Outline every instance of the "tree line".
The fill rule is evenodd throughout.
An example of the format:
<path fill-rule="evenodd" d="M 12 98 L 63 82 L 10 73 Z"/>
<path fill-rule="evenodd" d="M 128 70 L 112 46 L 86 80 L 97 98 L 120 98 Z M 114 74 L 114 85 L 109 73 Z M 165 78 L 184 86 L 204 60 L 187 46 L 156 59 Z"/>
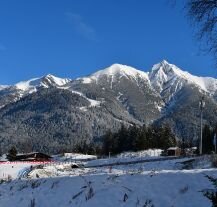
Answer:
<path fill-rule="evenodd" d="M 116 132 L 109 131 L 103 136 L 102 141 L 102 149 L 101 153 L 105 155 L 109 154 L 109 153 L 113 154 L 117 154 L 126 151 L 136 151 L 148 149 L 153 148 L 158 148 L 166 150 L 167 148 L 175 146 L 177 144 L 175 136 L 169 126 L 154 126 L 154 125 L 146 127 L 146 125 L 139 127 L 134 125 L 128 128 L 124 126 L 123 126 Z"/>
<path fill-rule="evenodd" d="M 117 132 L 113 132 L 110 130 L 103 136 L 101 138 L 99 142 L 92 142 L 88 143 L 85 141 L 76 144 L 75 148 L 72 151 L 74 152 L 87 154 L 106 155 L 110 154 L 113 155 L 126 151 L 137 151 L 144 150 L 152 148 L 157 148 L 165 150 L 171 147 L 178 146 L 184 149 L 197 145 L 199 150 L 200 139 L 197 140 L 197 143 L 191 143 L 187 140 L 184 139 L 177 141 L 175 136 L 171 129 L 168 125 L 164 126 L 158 126 L 152 125 L 147 127 L 146 125 L 139 127 L 135 125 L 127 128 L 123 125 Z M 212 153 L 215 149 L 213 142 L 214 135 L 217 131 L 217 127 L 213 128 L 206 124 L 203 129 L 203 154 L 208 154 Z M 17 149 L 13 146 L 7 153 L 13 157 L 17 153 Z M 64 150 L 61 152 L 69 152 L 68 150 Z"/>
<path fill-rule="evenodd" d="M 101 155 L 107 155 L 109 154 L 114 155 L 126 151 L 135 151 L 146 150 L 152 148 L 156 148 L 166 150 L 170 147 L 178 146 L 183 150 L 183 154 L 185 148 L 190 148 L 196 145 L 199 151 L 200 137 L 198 134 L 198 139 L 196 140 L 189 138 L 188 139 L 184 138 L 180 140 L 176 139 L 175 135 L 172 131 L 169 125 L 160 126 L 152 125 L 148 126 L 144 125 L 141 127 L 134 125 L 130 127 L 125 127 L 127 126 L 122 125 L 120 129 L 116 132 L 113 132 L 110 130 L 102 137 L 100 143 L 93 143 L 89 144 L 83 143 L 78 144 L 75 151 L 82 153 L 89 153 Z M 206 124 L 203 128 L 203 154 L 212 154 L 215 150 L 214 144 L 213 142 L 215 133 L 217 136 L 217 126 L 214 128 Z"/>
<path fill-rule="evenodd" d="M 72 151 L 79 153 L 88 154 L 107 155 L 109 154 L 114 155 L 126 151 L 137 151 L 144 150 L 152 148 L 166 149 L 177 145 L 176 139 L 169 126 L 154 126 L 154 125 L 146 127 L 146 125 L 139 127 L 135 125 L 128 127 L 122 125 L 120 129 L 116 132 L 112 132 L 111 129 L 96 142 L 90 142 L 88 143 L 84 140 L 76 144 Z M 14 157 L 17 152 L 17 148 L 13 147 L 7 152 L 10 157 Z M 61 153 L 70 151 L 62 148 Z"/>

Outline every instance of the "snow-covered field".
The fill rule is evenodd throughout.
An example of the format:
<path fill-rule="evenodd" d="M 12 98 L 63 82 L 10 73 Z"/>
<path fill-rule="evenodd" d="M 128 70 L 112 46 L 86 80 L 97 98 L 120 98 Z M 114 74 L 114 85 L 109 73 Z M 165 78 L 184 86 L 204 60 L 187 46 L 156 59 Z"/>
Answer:
<path fill-rule="evenodd" d="M 212 185 L 205 175 L 210 175 L 217 178 L 217 169 L 212 166 L 210 157 L 204 157 L 202 158 L 185 158 L 174 160 L 168 160 L 149 162 L 121 165 L 87 168 L 71 168 L 71 163 L 59 163 L 47 165 L 42 169 L 36 169 L 32 171 L 27 179 L 15 179 L 16 175 L 22 170 L 21 166 L 12 168 L 8 165 L 8 169 L 13 175 L 14 180 L 0 184 L 0 207 L 10 207 L 14 206 L 19 207 L 51 207 L 110 207 L 108 206 L 117 207 L 121 206 L 134 207 L 200 207 L 211 207 L 212 205 L 208 199 L 204 197 L 202 191 L 206 189 L 213 189 Z M 102 161 L 98 160 L 86 162 L 83 164 L 89 166 L 91 162 L 105 163 L 106 158 Z M 122 156 L 108 160 L 123 159 L 130 159 L 130 156 Z M 131 160 L 135 160 L 134 155 Z M 1 171 L 3 165 L 0 165 Z"/>
<path fill-rule="evenodd" d="M 115 163 L 121 163 L 134 162 L 143 160 L 156 159 L 154 158 L 159 159 L 161 154 L 162 150 L 158 149 L 149 149 L 151 150 L 147 150 L 136 152 L 125 152 L 118 155 L 114 157 L 109 158 L 92 160 L 93 161 L 88 162 L 86 166 L 104 165 Z"/>
<path fill-rule="evenodd" d="M 31 164 L 32 166 L 36 165 L 36 164 L 24 162 L 11 162 L 13 163 L 7 162 L 9 163 L 0 163 L 0 180 L 3 179 L 7 179 L 9 177 L 13 179 L 15 179 L 19 177 L 19 175 L 21 175 L 25 170 L 30 168 Z"/>

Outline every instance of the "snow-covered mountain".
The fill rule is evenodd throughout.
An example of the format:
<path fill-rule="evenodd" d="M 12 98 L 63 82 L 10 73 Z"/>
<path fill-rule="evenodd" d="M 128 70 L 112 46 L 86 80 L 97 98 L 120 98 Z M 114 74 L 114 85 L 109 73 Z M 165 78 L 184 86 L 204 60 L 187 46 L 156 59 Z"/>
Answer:
<path fill-rule="evenodd" d="M 147 72 L 142 71 L 129 66 L 118 64 L 114 64 L 102 70 L 97 71 L 91 75 L 74 80 L 58 78 L 54 76 L 50 75 L 25 81 L 18 83 L 13 86 L 6 86 L 0 87 L 0 143 L 2 139 L 7 147 L 9 142 L 15 144 L 29 140 L 35 139 L 36 149 L 50 146 L 51 149 L 68 148 L 72 149 L 78 140 L 85 140 L 89 142 L 100 137 L 109 129 L 116 131 L 123 124 L 128 126 L 134 124 L 138 125 L 155 123 L 156 124 L 169 124 L 178 137 L 197 140 L 200 120 L 198 103 L 202 96 L 205 98 L 206 104 L 203 117 L 205 123 L 214 126 L 217 122 L 217 80 L 209 77 L 197 77 L 164 60 L 155 65 Z"/>
<path fill-rule="evenodd" d="M 120 81 L 120 79 L 124 77 L 130 80 L 134 81 L 138 83 L 138 86 L 141 80 L 152 87 L 156 92 L 160 94 L 172 86 L 175 88 L 174 93 L 178 91 L 183 85 L 188 84 L 197 87 L 202 91 L 207 93 L 211 95 L 215 95 L 217 88 L 217 79 L 210 77 L 200 77 L 190 74 L 190 73 L 179 68 L 175 65 L 168 63 L 165 59 L 159 63 L 153 66 L 150 71 L 146 72 L 136 69 L 132 67 L 120 64 L 114 64 L 107 68 L 102 70 L 100 70 L 87 77 L 79 78 L 83 83 L 88 84 L 92 82 L 99 83 L 103 82 L 102 78 L 103 79 L 107 78 L 107 82 L 110 82 L 111 86 L 116 81 Z"/>
<path fill-rule="evenodd" d="M 129 66 L 118 64 L 114 64 L 109 67 L 105 69 L 98 71 L 87 77 L 76 79 L 85 87 L 92 88 L 96 86 L 100 87 L 105 90 L 109 91 L 114 95 L 113 99 L 119 100 L 119 102 L 131 116 L 147 124 L 151 122 L 157 118 L 160 114 L 160 110 L 164 103 L 161 100 L 159 95 L 151 85 L 149 78 L 148 73 L 134 68 Z M 99 94 L 95 94 L 98 98 L 101 92 L 99 90 Z M 143 115 L 146 114 L 146 116 Z"/>
<path fill-rule="evenodd" d="M 145 82 L 149 83 L 149 78 L 147 73 L 143 71 L 138 70 L 132 67 L 120 64 L 114 64 L 109 67 L 105 69 L 97 71 L 97 72 L 87 77 L 81 78 L 77 78 L 83 81 L 83 83 L 87 83 L 86 84 L 93 82 L 97 83 L 102 82 L 102 79 L 106 78 L 110 83 L 111 89 L 112 87 L 113 82 L 118 81 L 122 78 L 124 77 L 130 80 L 137 82 L 142 79 Z"/>
<path fill-rule="evenodd" d="M 89 84 L 93 83 L 98 85 L 109 86 L 110 89 L 115 91 L 115 86 L 120 85 L 121 81 L 126 80 L 137 85 L 139 89 L 145 85 L 154 94 L 161 97 L 166 103 L 170 101 L 184 86 L 188 85 L 193 87 L 197 87 L 201 92 L 201 93 L 205 93 L 210 96 L 216 95 L 217 87 L 217 79 L 210 77 L 200 77 L 192 75 L 188 72 L 182 70 L 176 66 L 167 62 L 168 61 L 164 60 L 159 63 L 154 65 L 148 72 L 136 69 L 132 67 L 120 64 L 114 64 L 104 69 L 98 71 L 89 76 L 80 78 L 76 80 L 84 84 Z M 19 98 L 29 94 L 35 92 L 40 88 L 61 87 L 65 88 L 66 84 L 70 83 L 72 80 L 68 78 L 60 78 L 49 74 L 39 78 L 34 78 L 26 81 L 22 81 L 14 85 L 6 86 L 0 84 L 0 91 L 5 92 L 9 94 L 17 93 Z M 162 106 L 162 102 L 156 107 L 161 108 Z M 123 94 L 119 91 L 119 97 Z"/>
<path fill-rule="evenodd" d="M 190 85 L 194 87 L 196 87 L 202 92 L 208 93 L 211 96 L 215 94 L 217 89 L 217 80 L 213 78 L 209 77 L 200 77 L 192 75 L 191 74 L 187 72 L 182 70 L 176 66 L 167 62 L 167 61 L 163 60 L 163 61 L 153 66 L 153 67 L 149 73 L 149 77 L 151 84 L 156 91 L 163 95 L 168 91 L 169 91 L 171 97 L 175 95 L 180 89 L 186 85 Z"/>
<path fill-rule="evenodd" d="M 169 63 L 165 60 L 164 60 L 157 64 L 156 64 L 147 72 L 142 71 L 129 66 L 118 64 L 114 64 L 107 68 L 102 70 L 100 70 L 87 77 L 77 78 L 84 84 L 89 84 L 94 83 L 100 85 L 109 87 L 114 91 L 120 95 L 117 95 L 119 99 L 130 90 L 129 86 L 129 82 L 135 86 L 137 86 L 137 90 L 141 91 L 145 87 L 146 92 L 150 95 L 150 94 L 161 99 L 153 103 L 155 108 L 161 111 L 166 105 L 167 109 L 169 105 L 174 105 L 174 100 L 177 100 L 177 95 L 180 96 L 180 91 L 184 88 L 189 87 L 198 89 L 199 93 L 204 94 L 211 97 L 217 97 L 217 79 L 210 77 L 200 77 L 193 75 L 186 71 L 182 70 L 175 65 Z M 127 88 L 127 92 L 120 91 L 120 86 L 124 79 L 124 87 Z M 128 85 L 126 82 L 127 79 Z M 147 97 L 147 94 L 144 95 Z"/>
<path fill-rule="evenodd" d="M 17 88 L 19 90 L 24 91 L 29 93 L 37 91 L 37 89 L 41 87 L 45 88 L 54 87 L 60 87 L 65 85 L 72 80 L 68 78 L 62 78 L 56 77 L 50 74 L 47 75 L 39 78 L 35 78 L 30 80 L 20 82 L 16 84 L 15 83 L 15 88 Z"/>
<path fill-rule="evenodd" d="M 0 103 L 0 108 L 1 108 L 8 104 L 16 101 L 25 96 L 38 91 L 38 89 L 43 88 L 49 88 L 54 87 L 59 88 L 57 87 L 62 87 L 71 81 L 69 78 L 59 78 L 54 76 L 50 74 L 47 75 L 42 77 L 36 78 L 31 79 L 26 81 L 22 81 L 14 85 L 2 86 L 0 86 L 0 98 L 1 96 Z"/>

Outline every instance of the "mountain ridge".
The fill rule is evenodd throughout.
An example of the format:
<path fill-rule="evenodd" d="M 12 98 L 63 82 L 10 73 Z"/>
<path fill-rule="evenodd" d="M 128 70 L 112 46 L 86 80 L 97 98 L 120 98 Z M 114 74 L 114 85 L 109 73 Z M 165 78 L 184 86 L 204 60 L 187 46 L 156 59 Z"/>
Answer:
<path fill-rule="evenodd" d="M 156 72 L 161 72 L 161 76 L 168 75 L 171 71 L 177 76 L 196 84 L 201 87 L 204 91 L 209 92 L 206 87 L 210 85 L 210 80 L 212 84 L 212 82 L 216 81 L 215 86 L 215 91 L 217 88 L 217 80 L 213 77 L 197 76 L 190 73 L 181 69 L 175 65 L 170 63 L 166 60 L 162 60 L 162 61 L 158 63 L 153 65 L 153 66 L 150 70 L 146 71 L 141 70 L 127 65 L 116 63 L 110 66 L 95 72 L 90 75 L 82 77 L 77 78 L 74 80 L 80 80 L 85 83 L 89 83 L 94 80 L 103 76 L 104 75 L 110 76 L 114 76 L 118 74 L 122 76 L 132 76 L 135 80 L 135 76 L 139 75 L 148 80 L 146 81 L 152 82 L 153 76 L 156 75 Z M 40 86 L 47 87 L 49 86 L 42 82 L 46 80 L 53 82 L 56 86 L 62 86 L 68 83 L 74 79 L 68 78 L 61 78 L 51 74 L 48 74 L 38 78 L 33 78 L 25 81 L 21 81 L 17 83 L 10 85 L 0 85 L 0 90 L 11 87 L 15 87 L 21 90 L 25 90 L 29 87 L 38 87 Z M 165 69 L 167 69 L 166 71 L 165 73 Z"/>
<path fill-rule="evenodd" d="M 56 152 L 61 149 L 75 149 L 77 144 L 86 142 L 90 143 L 101 138 L 108 130 L 117 131 L 123 124 L 127 126 L 134 125 L 140 126 L 146 124 L 170 125 L 177 138 L 182 139 L 197 140 L 198 136 L 200 119 L 198 104 L 201 97 L 205 97 L 206 105 L 204 110 L 203 123 L 213 126 L 217 123 L 217 89 L 217 80 L 213 78 L 206 78 L 194 76 L 187 72 L 180 69 L 176 66 L 165 61 L 154 65 L 149 72 L 141 71 L 129 66 L 119 64 L 115 64 L 103 70 L 98 71 L 89 76 L 75 79 L 63 79 L 50 75 L 44 76 L 40 79 L 32 79 L 18 83 L 13 86 L 9 86 L 0 90 L 0 141 L 6 150 L 11 145 L 18 145 L 22 148 L 31 145 L 33 150 Z"/>

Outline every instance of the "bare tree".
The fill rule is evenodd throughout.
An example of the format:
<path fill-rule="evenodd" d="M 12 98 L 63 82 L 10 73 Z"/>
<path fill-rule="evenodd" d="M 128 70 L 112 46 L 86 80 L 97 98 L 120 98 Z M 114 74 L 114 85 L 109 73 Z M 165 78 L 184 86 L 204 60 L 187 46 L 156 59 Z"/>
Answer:
<path fill-rule="evenodd" d="M 198 30 L 197 34 L 197 38 L 204 41 L 200 41 L 205 43 L 205 51 L 214 55 L 216 64 L 217 64 L 217 58 L 216 60 L 217 54 L 217 0 L 187 0 L 186 5 L 185 3 L 185 8 L 187 11 L 188 16 L 192 21 L 195 25 Z"/>

